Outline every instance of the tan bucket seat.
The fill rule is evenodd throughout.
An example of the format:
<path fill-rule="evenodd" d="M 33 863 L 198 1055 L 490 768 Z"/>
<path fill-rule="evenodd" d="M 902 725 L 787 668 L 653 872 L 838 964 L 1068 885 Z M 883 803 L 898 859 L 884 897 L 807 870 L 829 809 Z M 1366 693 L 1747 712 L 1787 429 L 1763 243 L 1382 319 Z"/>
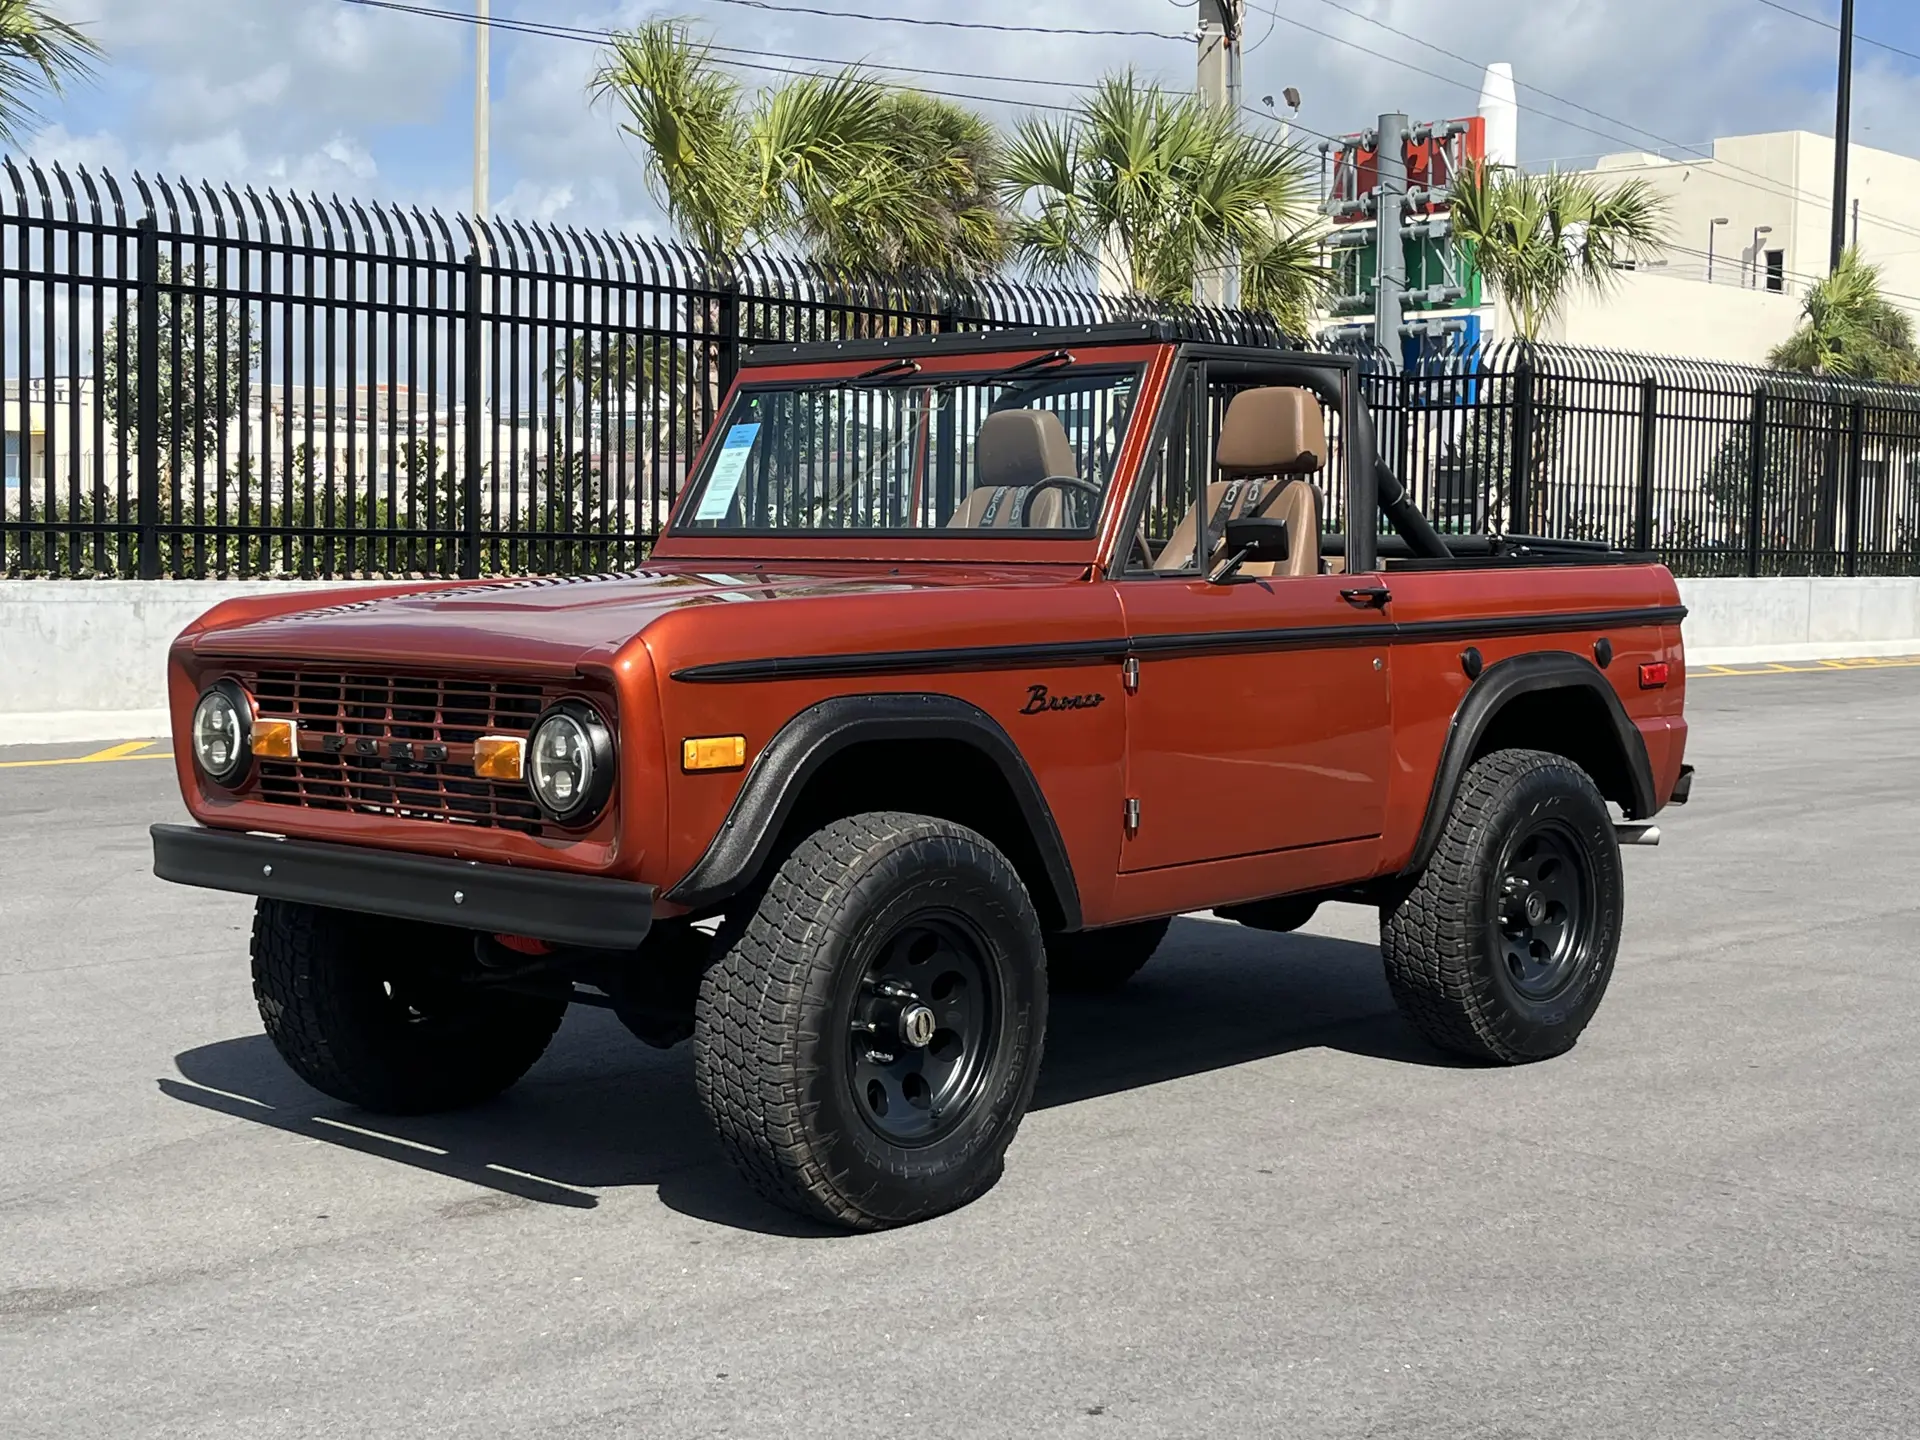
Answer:
<path fill-rule="evenodd" d="M 1044 479 L 1057 476 L 1078 478 L 1077 459 L 1060 417 L 1049 410 L 1019 409 L 991 414 L 979 430 L 975 446 L 975 487 L 947 523 L 949 529 L 1020 529 L 1020 515 L 1030 489 Z M 1028 529 L 1060 529 L 1067 524 L 1066 494 L 1059 488 L 1051 488 L 1035 499 Z"/>
<path fill-rule="evenodd" d="M 1282 478 L 1319 474 L 1328 462 L 1324 412 L 1315 396 L 1298 387 L 1264 387 L 1241 392 L 1229 403 L 1216 449 L 1215 464 L 1222 478 L 1206 487 L 1213 560 L 1223 552 L 1226 521 L 1260 515 L 1285 520 L 1294 543 L 1285 566 L 1267 562 L 1242 566 L 1241 574 L 1254 577 L 1314 575 L 1320 573 L 1320 498 L 1315 486 L 1303 479 Z M 1182 519 L 1152 568 L 1159 573 L 1179 572 L 1192 564 L 1199 527 L 1199 509 L 1195 505 Z"/>

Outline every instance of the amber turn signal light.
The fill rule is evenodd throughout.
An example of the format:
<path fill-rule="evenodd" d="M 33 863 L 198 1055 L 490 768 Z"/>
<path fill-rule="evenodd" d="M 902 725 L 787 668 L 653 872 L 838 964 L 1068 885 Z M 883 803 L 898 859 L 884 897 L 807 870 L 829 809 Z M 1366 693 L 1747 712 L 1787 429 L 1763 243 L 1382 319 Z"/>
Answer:
<path fill-rule="evenodd" d="M 1668 662 L 1641 664 L 1639 671 L 1639 684 L 1644 691 L 1663 688 L 1669 683 L 1671 668 Z"/>
<path fill-rule="evenodd" d="M 746 741 L 744 736 L 688 738 L 683 743 L 683 771 L 690 772 L 723 770 L 743 768 L 746 761 Z"/>
<path fill-rule="evenodd" d="M 253 722 L 250 745 L 251 753 L 256 757 L 279 760 L 294 760 L 298 758 L 298 731 L 295 722 L 287 720 L 258 719 Z"/>
<path fill-rule="evenodd" d="M 480 778 L 501 781 L 517 782 L 524 778 L 525 741 L 519 737 L 483 736 L 474 743 L 473 772 Z"/>

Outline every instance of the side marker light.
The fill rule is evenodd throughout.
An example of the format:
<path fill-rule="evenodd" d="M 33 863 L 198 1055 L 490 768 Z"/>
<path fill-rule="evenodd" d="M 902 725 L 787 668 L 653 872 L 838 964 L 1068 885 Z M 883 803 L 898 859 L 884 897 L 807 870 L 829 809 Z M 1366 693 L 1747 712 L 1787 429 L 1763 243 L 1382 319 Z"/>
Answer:
<path fill-rule="evenodd" d="M 689 773 L 743 768 L 746 762 L 746 740 L 744 736 L 688 738 L 683 743 L 683 770 Z"/>
<path fill-rule="evenodd" d="M 1639 681 L 1641 690 L 1654 690 L 1666 687 L 1670 680 L 1671 666 L 1668 662 L 1644 663 L 1639 668 Z"/>

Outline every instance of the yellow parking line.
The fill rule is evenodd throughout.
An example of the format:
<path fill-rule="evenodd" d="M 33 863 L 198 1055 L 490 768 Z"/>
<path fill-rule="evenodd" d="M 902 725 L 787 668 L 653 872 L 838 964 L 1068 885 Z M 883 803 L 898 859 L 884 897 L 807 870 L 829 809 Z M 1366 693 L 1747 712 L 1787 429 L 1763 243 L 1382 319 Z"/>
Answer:
<path fill-rule="evenodd" d="M 148 740 L 125 742 L 82 757 L 16 761 L 0 761 L 0 769 L 29 768 L 105 763 L 134 760 L 172 760 L 173 752 L 151 752 L 151 747 L 159 742 Z"/>
<path fill-rule="evenodd" d="M 1760 675 L 1826 673 L 1894 668 L 1920 668 L 1920 656 L 1909 657 L 1866 657 L 1855 659 L 1826 660 L 1797 665 L 1777 662 L 1737 667 L 1721 665 L 1702 666 L 1688 669 L 1688 679 L 1756 676 Z"/>

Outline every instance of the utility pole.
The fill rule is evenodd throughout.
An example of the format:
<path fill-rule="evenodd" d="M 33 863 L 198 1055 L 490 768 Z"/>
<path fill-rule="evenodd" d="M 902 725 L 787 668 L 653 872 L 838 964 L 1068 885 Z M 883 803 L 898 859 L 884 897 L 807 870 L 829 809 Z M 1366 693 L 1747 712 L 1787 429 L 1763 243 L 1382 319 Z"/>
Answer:
<path fill-rule="evenodd" d="M 1855 0 L 1842 0 L 1840 24 L 1840 48 L 1835 149 L 1835 174 L 1832 213 L 1832 269 L 1837 271 L 1847 248 L 1847 196 L 1848 192 L 1853 53 L 1855 33 Z"/>
<path fill-rule="evenodd" d="M 1227 113 L 1237 125 L 1242 103 L 1241 46 L 1243 31 L 1244 0 L 1198 0 L 1197 15 L 1199 23 L 1197 93 L 1208 104 Z M 1230 307 L 1238 304 L 1238 265 L 1230 262 L 1218 270 L 1201 276 L 1197 287 L 1201 303 Z"/>
<path fill-rule="evenodd" d="M 1403 369 L 1400 346 L 1407 301 L 1407 278 L 1404 229 L 1408 198 L 1408 175 L 1406 155 L 1410 119 L 1402 112 L 1380 115 L 1377 133 L 1378 186 L 1375 193 L 1377 234 L 1375 340 L 1382 362 L 1391 374 Z"/>
<path fill-rule="evenodd" d="M 490 145 L 490 0 L 477 0 L 476 49 L 476 73 L 474 125 L 473 212 L 476 218 L 483 220 L 489 215 Z"/>

